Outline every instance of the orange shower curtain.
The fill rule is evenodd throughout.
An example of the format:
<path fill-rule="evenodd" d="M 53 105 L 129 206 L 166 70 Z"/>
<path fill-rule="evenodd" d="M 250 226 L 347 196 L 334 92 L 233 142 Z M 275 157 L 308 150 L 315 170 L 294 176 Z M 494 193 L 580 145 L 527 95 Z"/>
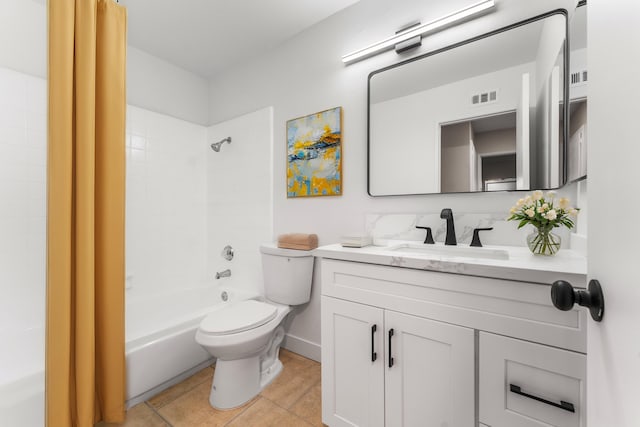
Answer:
<path fill-rule="evenodd" d="M 125 125 L 126 10 L 110 0 L 49 0 L 48 5 L 49 65 L 47 277 L 46 384 L 46 423 L 48 427 L 90 426 L 99 421 L 119 422 L 124 420 L 125 380 L 124 329 L 124 253 Z"/>

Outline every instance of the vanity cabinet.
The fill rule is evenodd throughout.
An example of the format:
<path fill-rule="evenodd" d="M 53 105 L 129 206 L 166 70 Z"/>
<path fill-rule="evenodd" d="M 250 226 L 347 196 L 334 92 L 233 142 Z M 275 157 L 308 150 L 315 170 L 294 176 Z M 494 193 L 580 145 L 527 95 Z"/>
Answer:
<path fill-rule="evenodd" d="M 322 386 L 323 422 L 331 427 L 349 426 L 492 427 L 566 426 L 585 427 L 586 315 L 582 310 L 558 311 L 551 304 L 548 284 L 465 275 L 462 271 L 443 272 L 394 267 L 322 257 L 320 262 L 322 289 Z M 582 284 L 586 278 L 581 275 L 562 278 Z"/>
<path fill-rule="evenodd" d="M 331 426 L 376 426 L 473 425 L 475 417 L 474 398 L 474 330 L 467 328 L 329 297 L 322 297 L 323 385 L 323 422 Z"/>

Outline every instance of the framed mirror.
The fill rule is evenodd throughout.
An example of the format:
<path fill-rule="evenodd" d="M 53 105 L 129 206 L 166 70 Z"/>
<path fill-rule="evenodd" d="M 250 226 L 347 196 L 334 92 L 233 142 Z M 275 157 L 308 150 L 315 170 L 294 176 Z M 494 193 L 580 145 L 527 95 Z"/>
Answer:
<path fill-rule="evenodd" d="M 368 82 L 368 191 L 371 196 L 542 189 L 559 188 L 567 182 L 566 154 L 568 133 L 568 105 L 562 101 L 568 99 L 567 12 L 558 10 L 371 72 Z"/>

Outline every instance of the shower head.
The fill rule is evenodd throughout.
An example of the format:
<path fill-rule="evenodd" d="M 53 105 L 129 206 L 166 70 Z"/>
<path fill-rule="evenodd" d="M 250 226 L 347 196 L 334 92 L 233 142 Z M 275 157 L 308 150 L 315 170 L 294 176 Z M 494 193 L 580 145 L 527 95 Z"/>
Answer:
<path fill-rule="evenodd" d="M 226 142 L 231 143 L 231 137 L 227 137 L 218 142 L 214 143 L 211 144 L 211 148 L 216 152 L 219 152 L 222 144 Z"/>

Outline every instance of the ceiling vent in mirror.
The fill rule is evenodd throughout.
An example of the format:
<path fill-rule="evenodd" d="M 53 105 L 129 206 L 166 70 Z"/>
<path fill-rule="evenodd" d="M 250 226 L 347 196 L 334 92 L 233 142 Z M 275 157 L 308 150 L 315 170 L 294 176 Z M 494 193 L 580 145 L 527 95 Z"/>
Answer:
<path fill-rule="evenodd" d="M 472 105 L 478 105 L 496 102 L 498 97 L 497 96 L 497 90 L 493 90 L 471 95 L 471 101 Z"/>
<path fill-rule="evenodd" d="M 587 70 L 582 70 L 575 72 L 571 73 L 570 79 L 570 83 L 572 87 L 573 86 L 584 84 L 587 82 Z"/>

